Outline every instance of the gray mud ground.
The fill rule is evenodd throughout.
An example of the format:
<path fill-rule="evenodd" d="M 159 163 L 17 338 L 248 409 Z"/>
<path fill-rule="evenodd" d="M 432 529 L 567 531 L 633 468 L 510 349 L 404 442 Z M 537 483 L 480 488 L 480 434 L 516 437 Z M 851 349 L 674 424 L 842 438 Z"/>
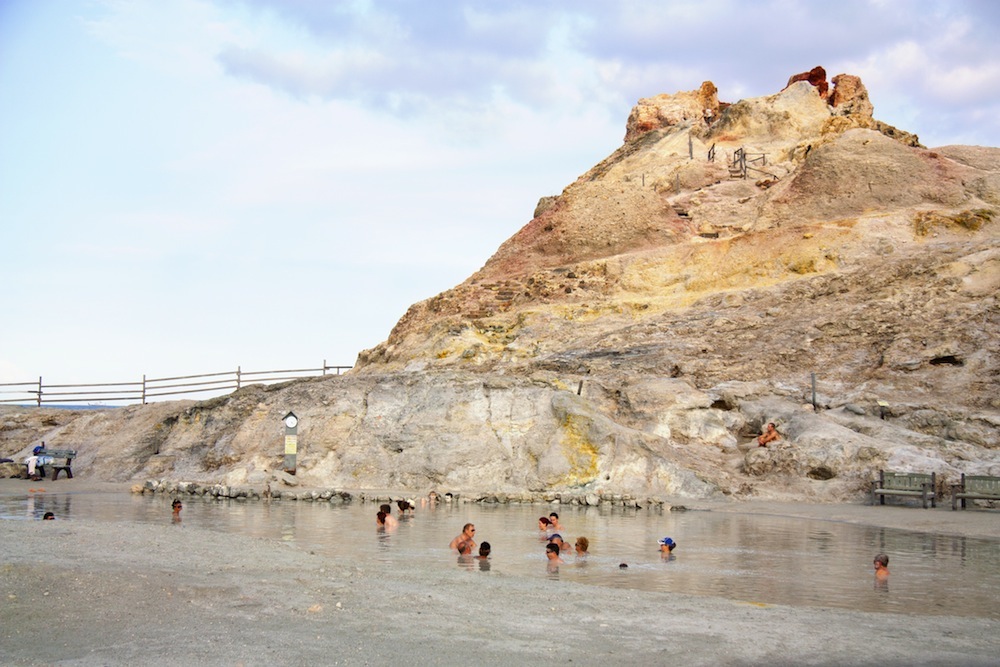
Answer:
<path fill-rule="evenodd" d="M 588 665 L 997 665 L 1000 654 L 1000 621 L 939 616 L 876 614 L 819 608 L 766 606 L 717 599 L 596 587 L 551 580 L 531 580 L 476 570 L 421 572 L 334 561 L 278 542 L 177 526 L 80 520 L 54 521 L 0 521 L 0 665 L 122 665 L 126 664 L 215 665 L 518 665 L 528 663 Z M 760 505 L 745 504 L 716 509 L 795 515 L 870 523 L 996 538 L 1000 512 L 933 510 L 897 507 Z M 0 483 L 0 493 L 12 491 L 6 480 Z"/>

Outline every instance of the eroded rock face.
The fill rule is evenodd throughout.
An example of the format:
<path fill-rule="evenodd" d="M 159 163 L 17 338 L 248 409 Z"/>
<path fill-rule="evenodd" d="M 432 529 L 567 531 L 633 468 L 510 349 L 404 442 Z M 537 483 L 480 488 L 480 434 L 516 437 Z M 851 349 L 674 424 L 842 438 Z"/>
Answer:
<path fill-rule="evenodd" d="M 858 76 L 840 74 L 832 78 L 834 86 L 833 90 L 829 98 L 830 104 L 838 115 L 847 115 L 870 119 L 875 111 L 869 99 L 868 92 Z"/>
<path fill-rule="evenodd" d="M 787 88 L 800 81 L 805 81 L 814 87 L 821 98 L 826 100 L 828 96 L 829 88 L 826 71 L 822 66 L 818 66 L 809 71 L 793 75 L 789 79 L 786 88 Z"/>
<path fill-rule="evenodd" d="M 649 131 L 689 124 L 710 124 L 719 114 L 720 106 L 715 85 L 709 81 L 705 81 L 697 91 L 679 92 L 673 95 L 661 94 L 654 97 L 641 99 L 632 110 L 626 124 L 625 143 L 631 142 Z"/>
<path fill-rule="evenodd" d="M 464 283 L 410 307 L 384 342 L 362 353 L 350 374 L 271 388 L 249 387 L 229 397 L 199 404 L 142 406 L 43 422 L 0 412 L 0 455 L 20 455 L 33 438 L 79 446 L 78 470 L 123 479 L 156 476 L 232 485 L 279 480 L 281 417 L 292 406 L 301 419 L 299 483 L 353 489 L 449 490 L 476 492 L 557 491 L 830 500 L 860 497 L 879 467 L 935 471 L 945 481 L 965 473 L 1000 474 L 1000 238 L 1000 149 L 977 147 L 922 148 L 912 136 L 874 120 L 867 92 L 858 78 L 841 74 L 823 95 L 816 70 L 774 95 L 724 105 L 709 82 L 696 91 L 642 100 L 629 118 L 626 143 L 554 197 L 542 199 L 534 217 Z M 767 421 L 776 421 L 783 440 L 759 452 L 750 443 Z"/>

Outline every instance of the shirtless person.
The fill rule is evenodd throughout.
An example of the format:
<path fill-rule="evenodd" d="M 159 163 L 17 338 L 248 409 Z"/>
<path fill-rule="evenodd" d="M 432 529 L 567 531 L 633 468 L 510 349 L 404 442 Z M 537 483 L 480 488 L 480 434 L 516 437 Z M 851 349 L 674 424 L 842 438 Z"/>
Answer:
<path fill-rule="evenodd" d="M 468 522 L 463 528 L 462 533 L 455 537 L 450 543 L 449 548 L 454 550 L 458 550 L 459 546 L 462 542 L 469 542 L 469 552 L 476 548 L 476 543 L 473 539 L 476 531 L 474 524 Z"/>
<path fill-rule="evenodd" d="M 888 564 L 889 560 L 888 555 L 880 553 L 875 556 L 874 561 L 874 565 L 875 577 L 877 582 L 883 582 L 888 580 L 889 574 Z"/>
<path fill-rule="evenodd" d="M 777 432 L 774 422 L 769 422 L 766 427 L 763 434 L 757 437 L 757 442 L 759 447 L 766 447 L 768 443 L 776 441 L 780 438 L 780 434 Z"/>
<path fill-rule="evenodd" d="M 385 514 L 383 526 L 387 529 L 397 528 L 398 522 L 395 517 L 391 513 L 391 506 L 388 504 L 382 504 L 380 507 L 380 512 Z"/>
<path fill-rule="evenodd" d="M 560 547 L 556 544 L 551 542 L 546 545 L 546 557 L 548 562 L 547 565 L 550 569 L 557 568 L 559 564 L 564 564 L 565 562 L 560 556 Z"/>

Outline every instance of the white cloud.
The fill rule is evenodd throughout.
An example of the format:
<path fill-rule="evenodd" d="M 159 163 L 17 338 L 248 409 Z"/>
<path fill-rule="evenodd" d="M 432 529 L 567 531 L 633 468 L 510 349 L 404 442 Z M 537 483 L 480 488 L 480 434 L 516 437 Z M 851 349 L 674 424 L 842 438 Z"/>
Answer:
<path fill-rule="evenodd" d="M 0 277 L 8 287 L 4 310 L 19 326 L 1 333 L 0 374 L 65 374 L 87 381 L 100 357 L 102 373 L 211 370 L 216 364 L 262 366 L 288 353 L 271 307 L 290 291 L 303 303 L 293 351 L 308 359 L 352 360 L 359 349 L 381 342 L 409 304 L 447 289 L 483 264 L 496 247 L 528 221 L 538 197 L 557 193 L 620 145 L 630 107 L 641 97 L 696 88 L 708 78 L 726 101 L 777 92 L 791 74 L 816 66 L 861 75 L 876 107 L 876 116 L 920 135 L 929 145 L 954 142 L 1000 144 L 998 13 L 989 2 L 741 2 L 726 0 L 653 3 L 635 1 L 406 3 L 238 0 L 68 0 L 64 3 L 23 3 L 0 20 L 0 198 L 0 219 L 12 220 L 0 245 Z"/>

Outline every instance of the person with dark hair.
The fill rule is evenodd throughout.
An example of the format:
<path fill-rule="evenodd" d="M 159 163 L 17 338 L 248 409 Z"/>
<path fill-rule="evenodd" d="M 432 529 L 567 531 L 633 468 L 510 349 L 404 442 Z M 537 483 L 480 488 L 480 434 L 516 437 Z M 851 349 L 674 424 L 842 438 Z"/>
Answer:
<path fill-rule="evenodd" d="M 377 527 L 384 529 L 385 527 L 385 523 L 386 515 L 384 511 L 379 511 L 376 516 Z"/>
<path fill-rule="evenodd" d="M 385 514 L 384 520 L 383 522 L 386 529 L 391 529 L 398 526 L 398 521 L 391 514 L 391 505 L 387 504 L 382 504 L 380 507 L 380 512 Z"/>
<path fill-rule="evenodd" d="M 555 512 L 551 512 L 549 516 L 549 521 L 551 530 L 558 533 L 563 531 L 563 528 L 559 520 L 559 515 Z"/>
<path fill-rule="evenodd" d="M 400 517 L 402 518 L 406 516 L 407 510 L 412 512 L 415 508 L 415 506 L 407 500 L 403 500 L 401 499 L 396 502 L 398 508 L 400 512 Z"/>
<path fill-rule="evenodd" d="M 181 522 L 181 518 L 180 513 L 182 509 L 182 502 L 178 499 L 174 499 L 172 503 L 172 522 L 177 523 Z"/>
<path fill-rule="evenodd" d="M 550 527 L 550 522 L 548 518 L 544 517 L 539 517 L 538 523 L 539 531 L 543 532 L 547 532 Z"/>
<path fill-rule="evenodd" d="M 54 520 L 55 518 L 54 513 L 52 512 L 45 512 L 43 516 L 43 520 Z"/>
<path fill-rule="evenodd" d="M 485 541 L 480 545 L 478 558 L 479 568 L 482 571 L 486 571 L 490 570 L 491 565 L 490 561 L 491 545 Z"/>
<path fill-rule="evenodd" d="M 559 564 L 564 564 L 564 561 L 560 557 L 560 549 L 558 545 L 553 542 L 549 542 L 546 546 L 546 550 L 547 566 L 550 571 L 557 569 Z"/>
<path fill-rule="evenodd" d="M 459 544 L 463 542 L 469 542 L 469 547 L 470 551 L 476 547 L 476 542 L 474 541 L 474 537 L 476 530 L 474 524 L 470 523 L 465 524 L 461 533 L 453 539 L 449 545 L 449 549 L 458 549 Z"/>
<path fill-rule="evenodd" d="M 780 439 L 780 435 L 776 429 L 776 425 L 772 422 L 769 422 L 761 435 L 757 437 L 758 447 L 767 447 L 768 443 L 776 441 Z"/>
<path fill-rule="evenodd" d="M 879 553 L 874 558 L 874 565 L 875 577 L 877 582 L 883 582 L 887 580 L 889 576 L 889 568 L 888 570 L 889 557 L 883 553 Z"/>

